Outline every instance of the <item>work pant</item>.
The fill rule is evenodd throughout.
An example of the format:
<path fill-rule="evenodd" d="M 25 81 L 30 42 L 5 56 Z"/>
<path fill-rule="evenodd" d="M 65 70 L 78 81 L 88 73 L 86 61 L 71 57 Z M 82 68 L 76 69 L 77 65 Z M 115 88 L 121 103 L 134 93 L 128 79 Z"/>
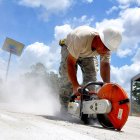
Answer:
<path fill-rule="evenodd" d="M 67 108 L 67 106 L 73 91 L 71 82 L 70 82 L 68 78 L 67 65 L 67 59 L 68 53 L 67 46 L 63 46 L 61 49 L 61 61 L 59 69 L 60 79 L 60 87 L 59 92 L 61 105 Z M 77 70 L 77 65 L 79 65 L 81 69 L 83 78 L 83 82 L 82 85 L 84 85 L 88 83 L 89 82 L 98 80 L 96 79 L 98 66 L 96 55 L 95 57 L 79 58 L 77 61 L 76 68 Z M 93 86 L 89 88 L 94 90 L 95 87 Z"/>

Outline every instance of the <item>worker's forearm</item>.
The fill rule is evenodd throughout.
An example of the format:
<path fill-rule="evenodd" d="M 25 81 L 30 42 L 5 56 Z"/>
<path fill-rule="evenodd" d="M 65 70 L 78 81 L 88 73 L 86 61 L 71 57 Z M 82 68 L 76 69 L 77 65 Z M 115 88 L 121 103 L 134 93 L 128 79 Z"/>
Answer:
<path fill-rule="evenodd" d="M 77 87 L 79 85 L 77 80 L 76 73 L 76 68 L 72 66 L 68 66 L 68 74 L 69 78 L 72 83 L 73 87 Z"/>
<path fill-rule="evenodd" d="M 101 62 L 100 71 L 101 76 L 104 82 L 110 82 L 110 63 L 105 62 Z"/>
<path fill-rule="evenodd" d="M 74 62 L 71 60 L 68 59 L 72 59 L 68 57 L 67 64 L 68 72 L 69 80 L 70 80 L 72 84 L 74 89 L 78 87 L 79 85 L 78 81 L 77 80 L 77 71 L 75 65 L 76 65 L 76 61 Z"/>

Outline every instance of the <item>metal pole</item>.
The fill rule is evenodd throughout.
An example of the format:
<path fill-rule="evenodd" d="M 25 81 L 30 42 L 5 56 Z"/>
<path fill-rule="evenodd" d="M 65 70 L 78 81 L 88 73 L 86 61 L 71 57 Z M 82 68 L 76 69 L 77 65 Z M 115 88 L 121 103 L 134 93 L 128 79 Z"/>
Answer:
<path fill-rule="evenodd" d="M 11 57 L 12 53 L 10 52 L 8 63 L 6 73 L 6 81 L 7 81 L 9 69 Z"/>

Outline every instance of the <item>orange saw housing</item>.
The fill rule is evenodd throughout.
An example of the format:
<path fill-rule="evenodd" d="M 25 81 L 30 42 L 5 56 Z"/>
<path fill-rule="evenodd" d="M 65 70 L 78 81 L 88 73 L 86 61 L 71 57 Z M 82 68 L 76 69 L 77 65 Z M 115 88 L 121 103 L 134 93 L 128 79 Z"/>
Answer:
<path fill-rule="evenodd" d="M 130 109 L 130 105 L 129 100 L 127 94 L 119 85 L 112 83 L 108 83 L 104 84 L 99 90 L 98 93 L 98 97 L 101 99 L 106 99 L 110 101 L 112 105 L 112 107 L 111 111 L 107 116 L 110 122 L 111 122 L 115 129 L 119 130 L 123 129 L 122 128 L 126 122 L 127 121 Z"/>

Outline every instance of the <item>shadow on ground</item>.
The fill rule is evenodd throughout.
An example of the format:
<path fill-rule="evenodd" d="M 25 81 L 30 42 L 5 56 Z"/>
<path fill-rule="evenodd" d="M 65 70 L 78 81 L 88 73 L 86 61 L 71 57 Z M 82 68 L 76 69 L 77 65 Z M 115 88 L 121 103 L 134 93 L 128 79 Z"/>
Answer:
<path fill-rule="evenodd" d="M 92 127 L 104 130 L 115 131 L 121 133 L 119 132 L 123 132 L 124 131 L 119 131 L 112 129 L 105 128 L 101 126 L 97 119 L 91 120 L 89 124 L 84 124 L 84 122 L 79 119 L 81 118 L 74 117 L 68 114 L 66 115 L 67 114 L 63 115 L 61 114 L 60 116 L 60 114 L 56 116 L 44 115 L 38 115 L 46 119 L 58 121 L 65 121 L 71 123 L 79 124 L 84 125 L 91 127 Z"/>
<path fill-rule="evenodd" d="M 53 116 L 47 115 L 41 115 L 41 117 L 51 120 L 62 121 L 66 121 L 72 123 L 81 124 L 85 124 L 79 119 L 81 118 L 72 117 L 72 116 L 68 114 L 62 115 L 58 114 L 60 115 Z"/>

